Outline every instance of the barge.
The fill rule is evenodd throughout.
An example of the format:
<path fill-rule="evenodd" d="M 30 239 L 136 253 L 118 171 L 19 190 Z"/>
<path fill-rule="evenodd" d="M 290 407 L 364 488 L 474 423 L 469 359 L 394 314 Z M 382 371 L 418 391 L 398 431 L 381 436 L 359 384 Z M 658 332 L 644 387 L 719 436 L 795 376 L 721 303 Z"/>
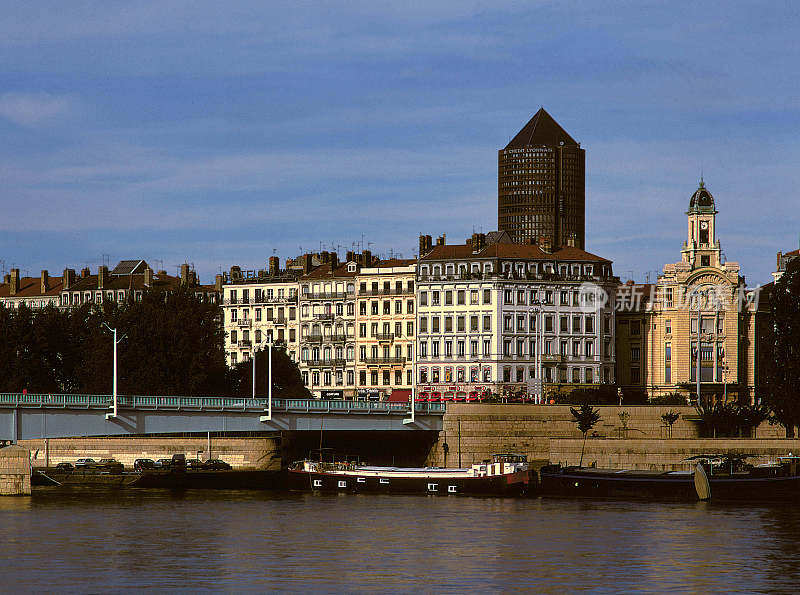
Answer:
<path fill-rule="evenodd" d="M 454 495 L 475 494 L 513 496 L 525 494 L 536 477 L 529 468 L 527 457 L 523 455 L 505 453 L 493 455 L 491 459 L 467 468 L 440 468 L 432 467 L 410 468 L 372 466 L 349 462 L 325 462 L 318 460 L 306 460 L 297 462 L 288 469 L 288 484 L 290 489 L 302 491 L 361 493 L 393 493 L 443 495 Z"/>

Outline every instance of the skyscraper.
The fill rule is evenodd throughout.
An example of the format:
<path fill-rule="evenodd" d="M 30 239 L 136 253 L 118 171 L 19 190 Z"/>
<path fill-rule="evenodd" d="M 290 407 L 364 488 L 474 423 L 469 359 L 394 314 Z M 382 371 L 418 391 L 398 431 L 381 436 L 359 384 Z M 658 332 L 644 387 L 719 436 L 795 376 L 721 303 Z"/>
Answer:
<path fill-rule="evenodd" d="M 522 128 L 506 147 L 498 152 L 498 229 L 509 233 L 516 243 L 543 242 L 554 250 L 564 245 L 573 245 L 581 249 L 585 248 L 585 150 L 541 107 L 530 121 Z"/>

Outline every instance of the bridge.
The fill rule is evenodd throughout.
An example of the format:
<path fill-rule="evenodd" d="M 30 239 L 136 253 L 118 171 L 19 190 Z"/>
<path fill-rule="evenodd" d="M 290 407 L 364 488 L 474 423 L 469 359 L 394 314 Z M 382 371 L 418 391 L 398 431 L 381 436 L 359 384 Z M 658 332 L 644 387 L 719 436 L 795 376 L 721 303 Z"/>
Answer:
<path fill-rule="evenodd" d="M 148 435 L 188 433 L 225 432 L 314 431 L 441 430 L 445 407 L 443 403 L 415 402 L 413 419 L 409 403 L 305 399 L 271 399 L 240 397 L 118 395 L 115 409 L 112 395 L 0 393 L 0 440 L 102 436 Z"/>

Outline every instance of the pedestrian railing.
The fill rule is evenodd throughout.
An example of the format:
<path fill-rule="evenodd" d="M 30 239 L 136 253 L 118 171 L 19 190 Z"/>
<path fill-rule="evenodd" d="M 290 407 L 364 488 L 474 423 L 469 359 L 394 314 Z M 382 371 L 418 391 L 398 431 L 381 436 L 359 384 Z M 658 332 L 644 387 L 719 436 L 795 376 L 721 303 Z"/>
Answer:
<path fill-rule="evenodd" d="M 145 410 L 247 412 L 263 412 L 268 406 L 267 399 L 243 397 L 118 395 L 118 409 Z M 408 414 L 410 407 L 407 402 L 396 402 L 305 399 L 272 399 L 272 411 L 279 413 L 360 414 Z M 109 395 L 75 394 L 44 394 L 0 393 L 0 408 L 104 409 L 113 408 L 113 397 Z M 445 411 L 445 403 L 415 402 L 415 413 L 443 415 Z"/>

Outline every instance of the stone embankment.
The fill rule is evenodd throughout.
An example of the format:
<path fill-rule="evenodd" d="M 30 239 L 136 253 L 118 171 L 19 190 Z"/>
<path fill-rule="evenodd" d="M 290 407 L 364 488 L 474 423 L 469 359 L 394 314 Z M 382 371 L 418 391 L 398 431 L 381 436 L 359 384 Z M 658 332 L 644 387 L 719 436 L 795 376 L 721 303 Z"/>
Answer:
<path fill-rule="evenodd" d="M 8 446 L 0 449 L 0 496 L 27 495 L 31 495 L 31 481 L 29 457 L 29 450 L 18 446 Z"/>
<path fill-rule="evenodd" d="M 211 437 L 211 449 L 209 453 L 207 439 L 199 437 L 111 437 L 107 438 L 69 438 L 24 440 L 19 443 L 31 452 L 31 462 L 34 467 L 51 467 L 61 462 L 73 463 L 79 458 L 89 457 L 98 461 L 103 458 L 114 458 L 128 467 L 132 467 L 135 460 L 139 458 L 159 459 L 170 458 L 173 454 L 182 453 L 189 459 L 221 459 L 238 469 L 280 470 L 281 465 L 281 455 L 279 439 L 268 437 L 229 438 Z"/>
<path fill-rule="evenodd" d="M 426 464 L 438 466 L 468 465 L 485 459 L 498 452 L 515 452 L 528 455 L 530 461 L 579 463 L 582 436 L 576 427 L 568 405 L 457 404 L 448 406 L 438 441 L 430 450 Z M 710 452 L 726 452 L 732 449 L 747 448 L 747 453 L 762 454 L 766 457 L 798 450 L 797 443 L 783 439 L 783 428 L 763 423 L 756 431 L 755 438 L 708 440 L 699 439 L 698 415 L 694 407 L 664 406 L 599 406 L 601 420 L 594 429 L 595 436 L 587 440 L 587 451 L 597 454 L 584 456 L 584 463 L 596 460 L 605 467 L 611 459 L 614 466 L 623 465 L 633 468 L 666 468 L 687 456 Z M 661 416 L 671 410 L 681 415 L 671 427 L 663 422 Z M 576 443 L 578 455 L 574 456 Z"/>

